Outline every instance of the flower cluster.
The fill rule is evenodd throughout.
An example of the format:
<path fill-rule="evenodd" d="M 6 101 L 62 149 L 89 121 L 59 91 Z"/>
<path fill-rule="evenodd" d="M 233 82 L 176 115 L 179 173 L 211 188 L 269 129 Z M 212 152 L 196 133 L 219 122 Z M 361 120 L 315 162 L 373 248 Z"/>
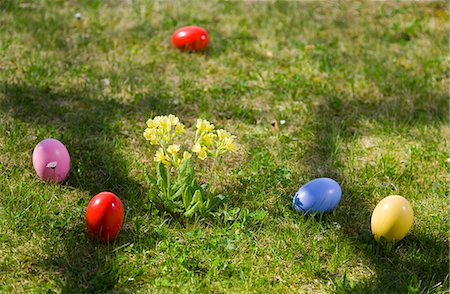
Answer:
<path fill-rule="evenodd" d="M 237 137 L 222 129 L 214 130 L 215 126 L 206 120 L 198 119 L 196 125 L 195 143 L 191 150 L 196 153 L 201 160 L 205 159 L 209 156 L 216 158 L 228 152 L 237 152 L 237 146 L 234 140 Z"/>
<path fill-rule="evenodd" d="M 190 158 L 191 154 L 186 151 L 184 151 L 181 159 L 179 156 L 181 146 L 177 144 L 171 144 L 177 135 L 185 132 L 185 127 L 176 116 L 172 115 L 167 116 L 157 116 L 153 119 L 149 119 L 146 123 L 147 127 L 144 132 L 144 137 L 153 145 L 159 145 L 160 147 L 155 154 L 154 159 L 157 162 L 161 162 L 168 166 L 179 166 L 184 161 Z"/>
<path fill-rule="evenodd" d="M 182 157 L 179 157 L 181 146 L 177 144 L 172 144 L 176 136 L 185 132 L 185 127 L 176 116 L 171 114 L 166 116 L 157 116 L 153 119 L 149 119 L 146 123 L 147 127 L 144 132 L 144 136 L 151 144 L 160 146 L 154 157 L 155 161 L 164 163 L 167 166 L 178 166 L 184 161 L 191 157 L 191 153 L 184 151 Z M 237 146 L 234 140 L 237 137 L 222 129 L 215 130 L 215 126 L 206 120 L 198 119 L 196 125 L 196 130 L 194 144 L 191 150 L 196 153 L 199 159 L 204 160 L 208 157 L 216 158 L 229 152 L 237 152 Z"/>
<path fill-rule="evenodd" d="M 143 135 L 153 145 L 158 147 L 154 157 L 156 163 L 156 176 L 151 182 L 153 187 L 157 188 L 149 193 L 153 202 L 172 213 L 178 213 L 182 212 L 185 217 L 192 217 L 196 215 L 207 216 L 214 210 L 226 201 L 226 196 L 216 193 L 216 185 L 217 179 L 216 168 L 220 162 L 221 156 L 229 152 L 237 152 L 236 137 L 222 129 L 215 130 L 215 126 L 206 120 L 197 119 L 195 135 L 192 145 L 184 146 L 176 144 L 179 135 L 185 132 L 185 128 L 176 116 L 171 115 L 159 116 L 147 121 L 147 126 Z M 194 163 L 191 153 L 187 150 L 193 151 L 200 160 L 205 160 L 208 156 L 213 159 L 208 183 L 200 184 L 197 180 Z"/>

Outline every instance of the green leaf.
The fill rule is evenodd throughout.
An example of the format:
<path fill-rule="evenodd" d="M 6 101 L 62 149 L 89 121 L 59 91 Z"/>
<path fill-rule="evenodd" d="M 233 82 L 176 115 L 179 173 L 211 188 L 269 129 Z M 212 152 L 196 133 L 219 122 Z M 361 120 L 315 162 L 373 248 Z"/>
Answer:
<path fill-rule="evenodd" d="M 189 210 L 187 210 L 184 214 L 185 217 L 189 217 L 193 216 L 198 209 L 198 203 L 196 203 L 196 204 L 192 206 Z"/>
<path fill-rule="evenodd" d="M 195 178 L 193 178 L 190 183 L 190 187 L 192 190 L 193 191 L 199 190 L 201 194 L 202 197 L 205 197 L 205 190 L 201 187 L 203 186 L 199 185 Z"/>
<path fill-rule="evenodd" d="M 207 208 L 205 204 L 200 190 L 196 190 L 196 194 L 198 195 L 197 200 L 198 206 L 198 210 L 200 213 L 200 214 L 204 216 L 206 214 Z M 195 198 L 195 193 L 194 196 Z"/>
<path fill-rule="evenodd" d="M 194 215 L 203 205 L 201 197 L 201 192 L 198 190 L 196 190 L 192 199 L 190 208 L 183 214 L 187 217 L 190 217 Z"/>
<path fill-rule="evenodd" d="M 160 162 L 159 162 L 156 168 L 157 174 L 157 184 L 160 190 L 165 192 L 166 190 L 167 192 L 168 185 L 167 170 L 164 164 Z"/>
<path fill-rule="evenodd" d="M 195 190 L 195 192 L 192 199 L 191 203 L 193 204 L 198 202 L 201 201 L 202 201 L 201 192 L 200 190 Z"/>
<path fill-rule="evenodd" d="M 256 221 L 261 221 L 265 219 L 267 217 L 268 213 L 267 211 L 262 210 L 258 210 L 256 211 L 251 214 L 252 218 Z"/>
<path fill-rule="evenodd" d="M 166 199 L 163 200 L 163 203 L 166 210 L 172 213 L 179 213 L 183 211 L 178 207 L 178 205 L 171 200 L 166 198 Z"/>
<path fill-rule="evenodd" d="M 186 186 L 184 186 L 185 188 L 183 192 L 182 198 L 183 200 L 183 204 L 185 209 L 188 210 L 189 206 L 191 205 L 192 197 L 193 196 L 190 187 Z"/>
<path fill-rule="evenodd" d="M 170 194 L 172 195 L 176 193 L 185 185 L 186 185 L 183 181 L 178 178 L 177 179 L 171 186 L 171 189 Z"/>
<path fill-rule="evenodd" d="M 188 159 L 181 164 L 178 169 L 178 175 L 175 181 L 172 186 L 172 193 L 174 193 L 180 189 L 183 185 L 189 185 L 195 177 L 195 173 L 191 159 Z"/>
<path fill-rule="evenodd" d="M 211 211 L 215 210 L 219 207 L 223 205 L 224 203 L 228 202 L 229 198 L 227 196 L 220 194 L 219 195 L 215 195 L 212 199 L 209 204 L 209 208 Z"/>
<path fill-rule="evenodd" d="M 189 159 L 181 163 L 181 164 L 178 169 L 179 169 L 180 176 L 181 175 L 185 176 L 190 175 L 195 173 L 194 170 L 193 164 L 192 162 L 192 158 L 189 158 Z"/>
<path fill-rule="evenodd" d="M 184 192 L 186 187 L 186 185 L 184 185 L 182 186 L 173 194 L 171 194 L 173 195 L 169 198 L 173 201 L 181 200 L 183 197 Z"/>

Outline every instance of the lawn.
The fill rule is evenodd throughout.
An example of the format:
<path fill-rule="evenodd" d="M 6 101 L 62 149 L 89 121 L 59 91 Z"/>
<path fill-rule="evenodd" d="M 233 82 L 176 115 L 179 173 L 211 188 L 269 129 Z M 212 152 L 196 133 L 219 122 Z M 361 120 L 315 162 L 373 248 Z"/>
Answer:
<path fill-rule="evenodd" d="M 449 14 L 446 2 L 227 2 L 205 1 L 31 1 L 1 0 L 0 5 L 0 292 L 208 292 L 221 293 L 382 292 L 443 293 L 449 290 L 449 81 Z M 239 151 L 225 160 L 218 170 L 219 189 L 231 199 L 211 217 L 184 219 L 155 208 L 148 195 L 150 187 L 144 173 L 155 174 L 153 159 L 155 148 L 142 136 L 147 118 L 173 113 L 189 126 L 202 117 L 238 136 Z M 370 215 L 378 202 L 392 193 L 408 198 L 416 214 L 410 234 L 394 245 L 379 245 L 370 233 Z M 101 191 L 111 191 L 121 198 L 126 208 L 125 225 L 114 242 L 103 246 L 86 236 L 85 209 L 91 198 Z M 332 177 L 342 186 L 342 201 L 332 213 L 307 217 L 292 209 L 292 197 L 301 185 L 317 177 Z M 73 161 L 69 178 L 63 185 L 41 182 L 37 177 L 30 158 L 34 147 L 41 139 L 55 137 L 66 145 Z M 206 28 L 211 36 L 210 47 L 203 53 L 183 53 L 172 47 L 170 37 L 178 27 L 195 24 Z M 196 166 L 199 182 L 206 182 L 210 175 L 206 164 Z"/>

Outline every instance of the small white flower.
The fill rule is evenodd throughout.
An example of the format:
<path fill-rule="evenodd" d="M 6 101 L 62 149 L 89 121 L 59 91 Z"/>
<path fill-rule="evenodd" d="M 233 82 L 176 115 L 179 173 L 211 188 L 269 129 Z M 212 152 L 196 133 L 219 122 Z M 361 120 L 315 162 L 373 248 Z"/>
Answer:
<path fill-rule="evenodd" d="M 283 125 L 286 123 L 286 120 L 280 120 L 280 124 Z"/>
<path fill-rule="evenodd" d="M 316 235 L 314 238 L 314 240 L 319 241 L 321 241 L 323 238 L 323 236 L 319 234 L 320 235 Z"/>
<path fill-rule="evenodd" d="M 101 81 L 103 86 L 108 87 L 110 84 L 110 80 L 105 78 L 106 79 L 102 79 Z"/>
<path fill-rule="evenodd" d="M 341 229 L 341 225 L 339 223 L 335 222 L 333 222 L 334 227 L 335 225 L 336 230 L 337 230 Z"/>
<path fill-rule="evenodd" d="M 450 158 L 447 158 L 446 162 L 449 164 L 450 164 Z"/>
<path fill-rule="evenodd" d="M 75 13 L 74 17 L 78 20 L 82 19 L 81 18 L 81 13 L 77 12 L 78 13 Z"/>

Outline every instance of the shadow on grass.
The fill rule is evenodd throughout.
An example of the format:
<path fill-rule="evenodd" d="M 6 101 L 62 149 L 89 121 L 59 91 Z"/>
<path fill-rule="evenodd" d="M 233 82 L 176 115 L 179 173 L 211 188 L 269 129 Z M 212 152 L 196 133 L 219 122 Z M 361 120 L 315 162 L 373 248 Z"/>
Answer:
<path fill-rule="evenodd" d="M 370 220 L 373 207 L 364 197 L 368 190 L 357 186 L 350 180 L 345 178 L 340 171 L 342 164 L 339 154 L 339 142 L 356 138 L 361 135 L 358 125 L 362 120 L 370 120 L 383 128 L 385 132 L 408 129 L 415 126 L 438 125 L 448 120 L 448 95 L 444 93 L 434 93 L 418 78 L 411 76 L 396 77 L 394 71 L 374 82 L 385 98 L 377 102 L 367 102 L 367 97 L 355 97 L 343 99 L 338 96 L 326 98 L 324 102 L 318 106 L 315 116 L 315 138 L 308 150 L 309 173 L 311 177 L 331 177 L 340 183 L 343 191 L 343 200 L 336 213 L 337 221 L 343 225 L 345 238 L 369 260 L 375 272 L 374 278 L 361 282 L 356 285 L 349 285 L 342 279 L 335 284 L 337 292 L 373 292 L 377 293 L 415 291 L 432 291 L 437 284 L 448 288 L 448 245 L 444 237 L 437 239 L 428 234 L 420 233 L 410 235 L 390 249 L 382 246 L 375 242 L 370 232 Z"/>
<path fill-rule="evenodd" d="M 163 237 L 154 231 L 142 233 L 127 229 L 121 232 L 115 240 L 108 244 L 101 244 L 87 238 L 84 223 L 79 223 L 64 234 L 61 239 L 64 249 L 64 254 L 60 255 L 54 255 L 45 260 L 41 261 L 43 266 L 59 273 L 63 278 L 57 281 L 63 293 L 104 293 L 115 289 L 118 283 L 120 288 L 125 286 L 129 282 L 131 287 L 135 280 L 139 278 L 144 272 L 142 269 L 133 267 L 126 267 L 125 260 L 118 258 L 118 252 L 126 250 L 135 250 L 134 245 L 138 244 L 139 247 L 145 247 L 146 250 L 153 248 L 159 240 Z"/>
<path fill-rule="evenodd" d="M 50 89 L 18 84 L 2 84 L 0 90 L 5 96 L 0 102 L 0 111 L 6 113 L 16 120 L 38 129 L 36 142 L 48 137 L 55 137 L 67 145 L 72 161 L 71 173 L 65 185 L 75 187 L 80 190 L 89 192 L 90 198 L 101 191 L 110 191 L 118 195 L 124 203 L 128 221 L 137 215 L 149 214 L 145 209 L 143 196 L 144 188 L 139 181 L 129 176 L 129 163 L 118 150 L 120 139 L 129 135 L 123 133 L 119 121 L 125 117 L 136 115 L 144 119 L 152 113 L 165 113 L 170 110 L 170 104 L 150 95 L 144 96 L 135 104 L 126 104 L 110 99 L 96 99 L 83 95 L 82 91 L 55 92 Z M 142 244 L 151 248 L 159 237 L 150 233 L 142 234 L 136 230 L 125 227 L 124 230 L 135 230 L 132 234 L 122 232 L 112 244 L 104 245 L 89 241 L 85 232 L 84 209 L 90 199 L 81 198 L 76 204 L 83 207 L 83 213 L 78 211 L 70 229 L 66 230 L 56 245 L 52 239 L 46 246 L 50 249 L 55 245 L 63 248 L 63 254 L 53 256 L 48 259 L 41 261 L 43 265 L 60 273 L 62 277 L 60 284 L 63 292 L 103 292 L 113 289 L 118 282 L 122 269 L 115 253 L 118 247 L 126 246 L 138 240 L 146 240 Z"/>

